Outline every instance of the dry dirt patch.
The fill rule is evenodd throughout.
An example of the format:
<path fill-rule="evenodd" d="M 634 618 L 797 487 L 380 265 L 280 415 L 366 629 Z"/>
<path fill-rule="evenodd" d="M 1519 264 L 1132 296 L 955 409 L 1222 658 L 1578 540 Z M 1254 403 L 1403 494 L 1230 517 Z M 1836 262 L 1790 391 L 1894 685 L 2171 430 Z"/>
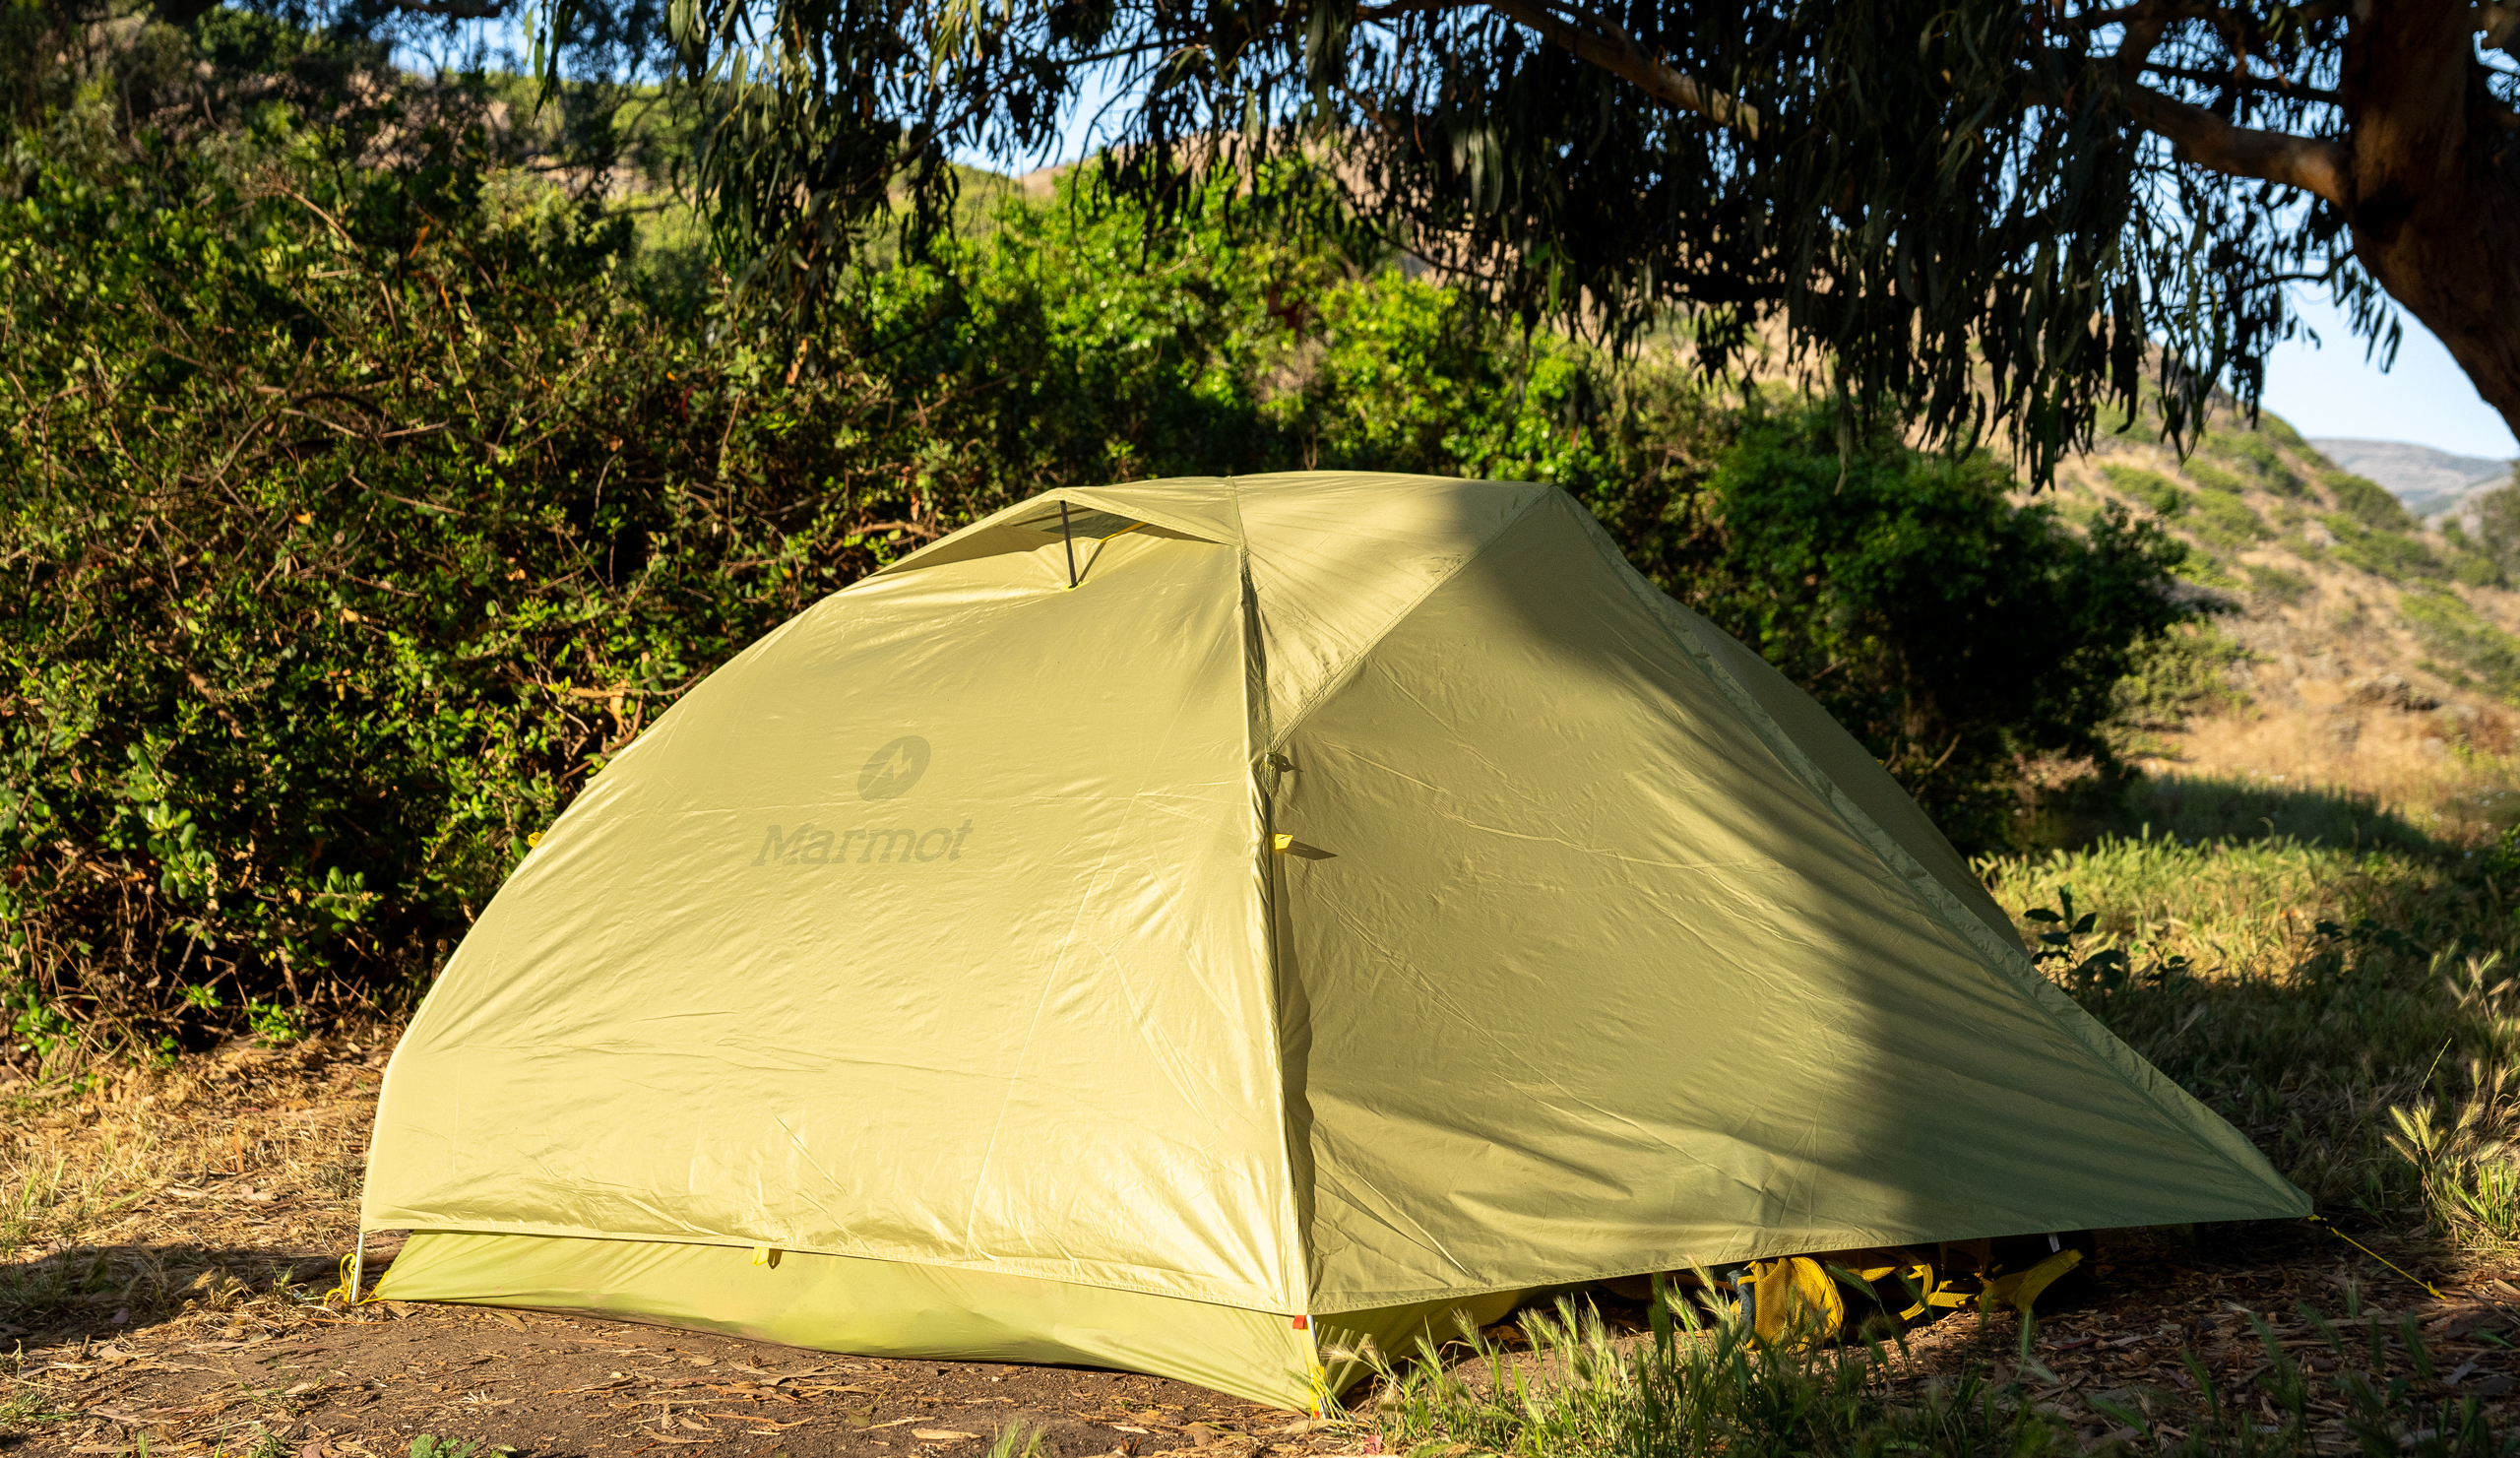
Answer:
<path fill-rule="evenodd" d="M 702 1447 L 730 1455 L 976 1458 L 1009 1426 L 1039 1430 L 1054 1458 L 1181 1453 L 1226 1458 L 1371 1451 L 1371 1436 L 1163 1379 L 1074 1368 L 863 1359 L 585 1317 L 390 1303 L 345 1309 L 321 1300 L 355 1236 L 355 1190 L 390 1032 L 375 1029 L 272 1050 L 244 1047 L 74 1087 L 0 1087 L 8 1107 L 0 1170 L 10 1191 L 0 1227 L 0 1447 L 12 1452 L 396 1458 L 422 1432 L 534 1454 L 627 1455 Z M 1897 1380 L 1928 1383 L 1971 1365 L 2028 1379 L 2034 1398 L 2102 1438 L 2112 1429 L 2092 1399 L 2174 1415 L 2197 1390 L 2184 1359 L 2192 1352 L 2225 1392 L 2241 1392 L 2266 1363 L 2252 1312 L 2300 1359 L 2331 1361 L 2303 1305 L 2339 1319 L 2354 1307 L 2414 1325 L 2433 1354 L 2437 1390 L 2507 1406 L 2520 1394 L 2520 1292 L 2484 1267 L 2461 1271 L 2438 1300 L 2304 1227 L 2215 1250 L 2141 1233 L 2103 1237 L 2096 1298 L 2040 1323 L 2025 1371 L 2012 1319 L 1951 1318 L 1913 1335 Z M 1639 1327 L 1643 1311 L 1602 1297 L 1612 1322 Z M 2333 1403 L 2326 1445 L 2346 1446 L 2343 1409 Z M 371 1271 L 393 1255 L 390 1237 L 370 1242 Z"/>
<path fill-rule="evenodd" d="M 1078 1455 L 1206 1449 L 1205 1458 L 1314 1452 L 1319 1437 L 1288 1432 L 1296 1416 L 1147 1376 L 1048 1367 L 859 1359 L 603 1320 L 440 1307 L 369 1308 L 224 1343 L 141 1338 L 32 1357 L 18 1386 L 50 1412 L 18 1429 L 32 1451 L 137 1453 L 143 1436 L 150 1454 L 261 1452 L 392 1458 L 425 1432 L 535 1454 L 629 1454 L 690 1447 L 745 1455 L 975 1458 L 1008 1426 L 1040 1431 L 1046 1453 Z"/>

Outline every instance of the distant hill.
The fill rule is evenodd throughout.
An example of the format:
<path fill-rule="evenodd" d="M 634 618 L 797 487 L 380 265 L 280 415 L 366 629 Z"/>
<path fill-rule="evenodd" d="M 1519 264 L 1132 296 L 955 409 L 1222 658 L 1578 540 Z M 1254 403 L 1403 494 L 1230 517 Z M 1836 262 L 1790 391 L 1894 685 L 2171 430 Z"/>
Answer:
<path fill-rule="evenodd" d="M 2520 744 L 2520 584 L 2465 533 L 2446 531 L 2417 514 L 2509 478 L 2510 466 L 2395 443 L 2305 440 L 2272 412 L 2250 424 L 2226 408 L 2182 454 L 2162 436 L 2159 411 L 2148 402 L 2138 419 L 2103 433 L 2091 454 L 2064 463 L 2049 500 L 2067 521 L 2094 522 L 2110 506 L 2153 521 L 2190 548 L 2181 575 L 2224 609 L 2189 641 L 2192 653 L 2228 656 L 2205 675 L 2237 700 L 2159 741 L 2143 755 L 2156 769 L 2174 764 L 2189 774 L 2274 774 L 2277 781 L 2371 785 L 2378 773 L 2452 776 L 2457 747 L 2503 756 Z M 2391 468 L 2414 461 L 2440 475 L 2413 480 Z"/>
<path fill-rule="evenodd" d="M 2411 443 L 2356 439 L 2312 439 L 2309 443 L 2343 469 L 2374 480 L 2395 494 L 2414 515 L 2425 519 L 2455 508 L 2481 488 L 2489 488 L 2511 478 L 2512 462 L 2457 455 Z"/>

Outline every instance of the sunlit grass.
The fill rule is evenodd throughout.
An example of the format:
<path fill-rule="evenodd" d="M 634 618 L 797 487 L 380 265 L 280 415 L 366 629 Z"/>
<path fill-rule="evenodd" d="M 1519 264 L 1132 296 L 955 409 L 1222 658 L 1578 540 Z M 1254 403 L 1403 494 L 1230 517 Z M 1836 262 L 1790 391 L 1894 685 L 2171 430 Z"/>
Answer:
<path fill-rule="evenodd" d="M 2467 852 L 2355 849 L 2283 838 L 2187 844 L 2160 834 L 2105 838 L 2080 851 L 1985 858 L 1979 868 L 2015 918 L 2068 894 L 2098 919 L 2081 952 L 2125 948 L 2134 976 L 2110 983 L 2088 979 L 2070 989 L 2118 1036 L 2243 1131 L 2327 1211 L 2394 1225 L 2444 1211 L 2426 1191 L 2443 1187 L 2390 1141 L 2406 1139 L 2391 1109 L 2421 1110 L 2471 1133 L 2456 1151 L 2466 1170 L 2502 1158 L 2499 1139 L 2520 1120 L 2498 1078 L 2516 1051 L 2513 985 L 2499 969 L 2513 939 L 2514 880 Z"/>
<path fill-rule="evenodd" d="M 2313 1311 L 2248 1319 L 2263 1358 L 2245 1377 L 2220 1379 L 2190 1357 L 2176 1385 L 2077 1390 L 2041 1363 L 2034 1322 L 2013 1329 L 2013 1340 L 1959 1368 L 1925 1371 L 1898 1344 L 1801 1350 L 1760 1342 L 1743 1324 L 1667 1292 L 1649 1337 L 1617 1338 L 1592 1308 L 1571 1300 L 1519 1318 L 1531 1350 L 1516 1353 L 1471 1330 L 1442 1353 L 1427 1347 L 1402 1365 L 1371 1352 L 1355 1354 L 1378 1374 L 1359 1418 L 1390 1451 L 1427 1458 L 1550 1458 L 1598 1454 L 1636 1458 L 1752 1458 L 1908 1453 L 2037 1455 L 2113 1450 L 2149 1454 L 2310 1455 L 2351 1443 L 2368 1452 L 2503 1455 L 2518 1441 L 2473 1398 L 2446 1388 L 2424 1335 L 2404 1319 L 2332 1323 Z"/>

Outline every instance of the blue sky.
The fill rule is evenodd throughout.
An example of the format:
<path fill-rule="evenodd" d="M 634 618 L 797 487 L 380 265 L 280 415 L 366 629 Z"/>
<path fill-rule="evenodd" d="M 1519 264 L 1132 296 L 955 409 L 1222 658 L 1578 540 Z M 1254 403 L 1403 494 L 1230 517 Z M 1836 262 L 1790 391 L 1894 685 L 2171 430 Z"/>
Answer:
<path fill-rule="evenodd" d="M 2520 456 L 2520 446 L 2498 412 L 2485 403 L 2436 338 L 2410 319 L 2405 322 L 2405 339 L 2393 367 L 2386 374 L 2365 360 L 2363 348 L 2320 293 L 2303 292 L 2297 305 L 2325 343 L 2320 349 L 2299 340 L 2278 349 L 2269 359 L 2264 405 L 2308 436 L 2409 441 L 2463 455 L 2502 459 Z"/>

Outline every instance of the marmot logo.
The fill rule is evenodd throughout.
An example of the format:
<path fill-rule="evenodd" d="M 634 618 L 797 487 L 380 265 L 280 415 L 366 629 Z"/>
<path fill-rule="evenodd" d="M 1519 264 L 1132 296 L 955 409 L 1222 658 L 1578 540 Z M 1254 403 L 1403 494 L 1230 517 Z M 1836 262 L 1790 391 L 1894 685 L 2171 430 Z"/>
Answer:
<path fill-rule="evenodd" d="M 871 802 L 899 797 L 909 792 L 922 776 L 929 763 L 931 751 L 928 741 L 915 735 L 903 735 L 877 749 L 861 770 L 858 783 L 861 798 Z"/>

